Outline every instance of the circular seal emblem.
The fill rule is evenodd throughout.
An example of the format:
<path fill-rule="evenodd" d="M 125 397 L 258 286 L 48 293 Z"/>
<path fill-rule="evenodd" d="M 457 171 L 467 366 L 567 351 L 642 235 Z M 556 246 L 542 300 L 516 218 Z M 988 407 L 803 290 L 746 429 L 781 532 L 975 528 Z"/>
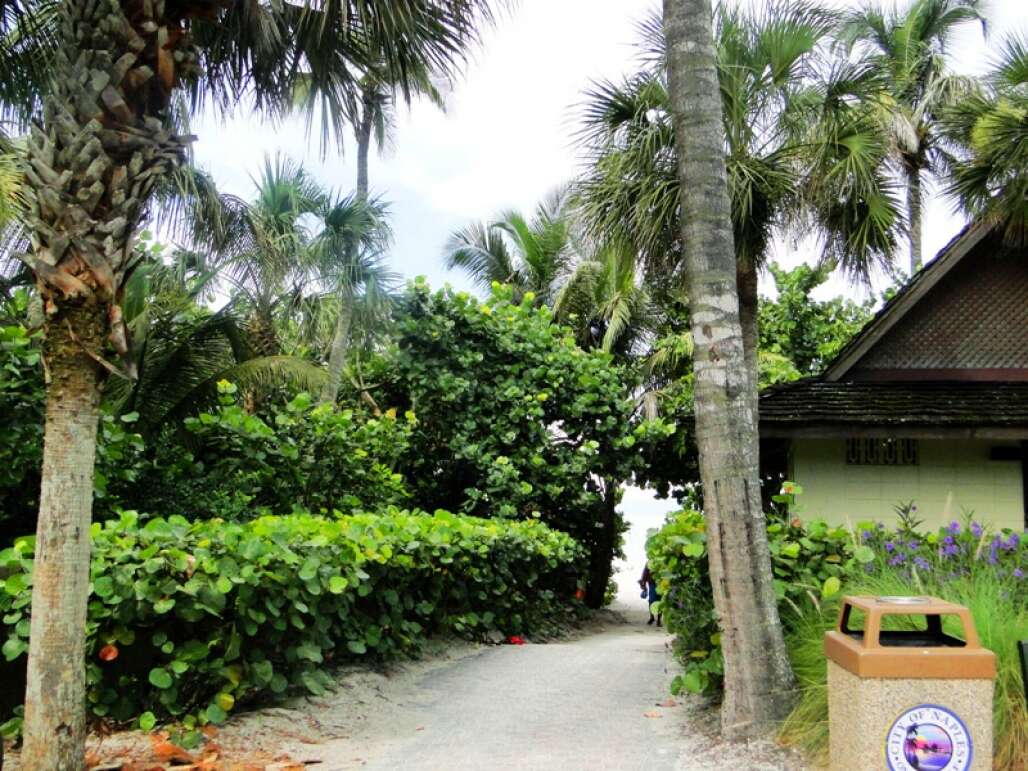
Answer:
<path fill-rule="evenodd" d="M 952 711 L 939 705 L 921 704 L 905 711 L 895 720 L 887 733 L 885 751 L 889 771 L 966 771 L 970 768 L 973 755 L 973 744 L 972 739 L 963 721 Z"/>

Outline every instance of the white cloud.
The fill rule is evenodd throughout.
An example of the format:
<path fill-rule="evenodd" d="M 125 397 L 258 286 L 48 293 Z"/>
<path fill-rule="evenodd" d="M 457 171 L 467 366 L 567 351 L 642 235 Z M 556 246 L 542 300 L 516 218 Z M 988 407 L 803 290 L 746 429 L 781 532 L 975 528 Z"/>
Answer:
<path fill-rule="evenodd" d="M 507 207 L 530 209 L 549 189 L 573 176 L 577 164 L 573 144 L 575 109 L 591 79 L 619 77 L 633 68 L 635 24 L 659 4 L 651 0 L 523 0 L 494 29 L 488 30 L 464 77 L 448 96 L 446 114 L 425 102 L 401 109 L 394 150 L 383 158 L 371 158 L 371 187 L 393 203 L 396 269 L 408 275 L 427 274 L 436 285 L 446 280 L 466 287 L 464 278 L 444 272 L 438 255 L 448 233 L 472 220 L 486 218 Z M 302 161 L 325 183 L 341 189 L 351 189 L 356 172 L 350 158 L 333 152 L 321 158 L 316 131 L 310 138 L 297 120 L 274 128 L 241 116 L 222 125 L 207 118 L 197 121 L 197 160 L 212 171 L 223 188 L 242 195 L 250 192 L 250 177 L 265 153 L 284 152 Z M 940 248 L 963 223 L 946 202 L 932 201 L 926 213 L 926 254 Z M 987 66 L 986 48 L 977 29 L 965 29 L 953 41 L 954 66 L 962 72 L 981 73 Z M 992 39 L 1024 25 L 1022 0 L 996 0 L 991 5 Z M 789 257 L 790 244 L 779 244 L 780 253 L 788 262 L 809 257 L 809 249 Z M 832 292 L 845 288 L 841 280 L 832 283 Z"/>

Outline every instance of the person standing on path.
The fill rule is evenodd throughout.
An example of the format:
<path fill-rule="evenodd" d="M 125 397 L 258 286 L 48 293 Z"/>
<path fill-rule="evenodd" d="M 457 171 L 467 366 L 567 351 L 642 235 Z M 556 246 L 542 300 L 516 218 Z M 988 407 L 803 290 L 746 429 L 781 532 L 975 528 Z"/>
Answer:
<path fill-rule="evenodd" d="M 658 613 L 655 619 L 652 609 L 653 604 L 661 599 L 661 595 L 657 591 L 655 580 L 646 562 L 639 584 L 642 590 L 641 597 L 648 599 L 649 615 L 647 625 L 652 625 L 656 620 L 656 626 L 661 628 L 662 622 L 662 613 Z"/>

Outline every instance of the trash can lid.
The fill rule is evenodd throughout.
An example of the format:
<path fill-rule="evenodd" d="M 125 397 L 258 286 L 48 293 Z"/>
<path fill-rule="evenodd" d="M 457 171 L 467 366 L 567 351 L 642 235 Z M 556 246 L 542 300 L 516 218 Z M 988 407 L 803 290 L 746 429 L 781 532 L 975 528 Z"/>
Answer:
<path fill-rule="evenodd" d="M 969 608 L 931 596 L 847 596 L 843 600 L 837 628 L 825 634 L 825 650 L 827 658 L 863 678 L 990 679 L 995 678 L 995 654 L 981 646 Z M 889 616 L 921 616 L 924 620 L 911 628 L 883 628 L 883 618 Z M 958 620 L 963 636 L 949 635 L 943 628 L 943 617 Z M 859 626 L 856 617 L 863 614 L 863 623 Z"/>

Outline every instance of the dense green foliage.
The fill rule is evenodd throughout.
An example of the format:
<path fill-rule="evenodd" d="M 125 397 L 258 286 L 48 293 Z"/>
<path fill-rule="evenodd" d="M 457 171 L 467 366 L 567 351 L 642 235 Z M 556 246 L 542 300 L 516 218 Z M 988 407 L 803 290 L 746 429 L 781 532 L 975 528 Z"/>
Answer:
<path fill-rule="evenodd" d="M 398 322 L 398 354 L 392 364 L 418 422 L 405 465 L 418 502 L 426 507 L 447 506 L 470 513 L 510 517 L 542 516 L 545 521 L 569 532 L 579 531 L 583 513 L 597 506 L 596 490 L 588 490 L 590 477 L 627 477 L 636 441 L 632 428 L 633 405 L 626 386 L 627 374 L 611 365 L 610 357 L 601 353 L 584 353 L 565 330 L 553 323 L 549 309 L 533 307 L 530 294 L 521 303 L 513 301 L 510 287 L 498 287 L 491 298 L 483 303 L 466 294 L 446 290 L 432 294 L 422 283 L 409 296 Z"/>
<path fill-rule="evenodd" d="M 802 521 L 789 513 L 801 488 L 788 482 L 774 499 L 777 508 L 767 519 L 775 589 L 782 619 L 788 631 L 802 624 L 810 611 L 820 612 L 825 600 L 833 599 L 842 591 L 852 593 L 861 582 L 877 576 L 903 575 L 904 587 L 893 594 L 925 593 L 927 586 L 943 586 L 949 581 L 984 575 L 1006 582 L 1010 593 L 1028 594 L 1028 548 L 1022 535 L 1011 532 L 993 533 L 976 522 L 954 523 L 936 533 L 921 533 L 913 505 L 900 507 L 900 525 L 889 531 L 881 523 L 861 522 L 852 530 L 831 526 L 819 519 Z M 676 634 L 675 649 L 685 669 L 674 685 L 675 689 L 712 693 L 720 690 L 722 671 L 706 556 L 705 520 L 701 514 L 687 510 L 670 515 L 667 524 L 648 542 L 647 555 L 663 598 L 661 605 L 670 632 Z M 827 610 L 825 618 L 834 619 Z"/>
<path fill-rule="evenodd" d="M 761 353 L 784 357 L 800 375 L 818 374 L 870 319 L 874 303 L 871 298 L 859 303 L 841 296 L 825 300 L 816 300 L 811 294 L 828 280 L 829 272 L 825 267 L 815 268 L 803 264 L 789 271 L 773 263 L 767 267 L 775 283 L 776 295 L 775 299 L 763 298 L 759 307 L 759 347 Z M 772 362 L 769 356 L 762 371 L 762 384 L 767 385 L 786 378 L 769 378 Z"/>
<path fill-rule="evenodd" d="M 366 418 L 350 410 L 337 410 L 328 405 L 316 406 L 305 392 L 283 405 L 269 404 L 258 414 L 250 414 L 237 402 L 235 385 L 225 382 L 219 383 L 221 405 L 215 410 L 184 420 L 185 440 L 159 443 L 136 484 L 119 487 L 124 506 L 195 517 L 220 517 L 234 521 L 272 513 L 284 514 L 296 509 L 318 512 L 372 510 L 404 503 L 409 498 L 402 477 L 394 470 L 398 457 L 407 446 L 411 419 L 398 419 L 391 413 L 378 418 Z"/>
<path fill-rule="evenodd" d="M 430 510 L 439 507 L 479 516 L 538 519 L 575 537 L 594 558 L 594 595 L 602 598 L 621 523 L 615 512 L 620 484 L 641 466 L 640 444 L 667 432 L 662 422 L 637 421 L 627 373 L 613 363 L 610 354 L 578 348 L 569 330 L 554 323 L 550 309 L 536 306 L 530 292 L 515 300 L 512 287 L 497 285 L 487 302 L 450 289 L 433 293 L 419 281 L 403 300 L 397 322 L 397 348 L 380 366 L 393 403 L 414 413 L 414 427 L 400 466 L 410 486 L 414 504 Z"/>
<path fill-rule="evenodd" d="M 493 629 L 509 635 L 541 632 L 568 607 L 576 590 L 579 549 L 570 538 L 537 522 L 510 522 L 392 510 L 380 515 L 362 514 L 332 519 L 306 515 L 264 517 L 241 525 L 217 520 L 192 523 L 181 517 L 155 518 L 143 524 L 133 511 L 93 528 L 92 592 L 89 605 L 88 644 L 89 707 L 94 716 L 151 725 L 155 717 L 185 719 L 187 725 L 222 721 L 233 704 L 297 686 L 319 695 L 333 683 L 323 667 L 349 657 L 394 655 L 416 649 L 426 636 L 447 631 L 478 639 Z M 33 538 L 26 537 L 0 552 L 0 607 L 4 629 L 5 683 L 24 662 L 29 626 Z"/>
<path fill-rule="evenodd" d="M 686 510 L 670 515 L 666 525 L 648 541 L 647 553 L 651 570 L 658 577 L 658 588 L 663 597 L 661 604 L 669 632 L 675 634 L 675 651 L 684 666 L 683 674 L 676 678 L 672 688 L 699 693 L 714 693 L 720 690 L 723 671 L 718 638 L 719 631 L 711 594 L 707 560 L 705 519 L 701 513 Z M 856 551 L 851 534 L 842 528 L 831 527 L 821 520 L 805 523 L 779 512 L 768 517 L 768 533 L 775 590 L 784 618 L 788 609 L 800 609 L 838 592 L 848 569 L 861 559 L 870 560 L 870 549 Z"/>
<path fill-rule="evenodd" d="M 23 508 L 31 512 L 38 503 L 38 477 L 42 451 L 44 397 L 38 346 L 23 325 L 17 325 L 0 326 L 0 529 L 11 526 L 14 520 L 24 515 Z M 28 488 L 34 489 L 28 497 L 19 492 Z"/>
<path fill-rule="evenodd" d="M 4 533 L 0 545 L 6 545 L 13 536 L 34 530 L 39 493 L 45 399 L 38 337 L 30 334 L 23 324 L 0 325 L 0 533 Z M 97 518 L 105 518 L 121 503 L 114 491 L 131 488 L 137 481 L 142 465 L 143 438 L 133 429 L 138 413 L 126 413 L 117 418 L 106 409 L 101 417 L 98 433 L 94 486 Z"/>

